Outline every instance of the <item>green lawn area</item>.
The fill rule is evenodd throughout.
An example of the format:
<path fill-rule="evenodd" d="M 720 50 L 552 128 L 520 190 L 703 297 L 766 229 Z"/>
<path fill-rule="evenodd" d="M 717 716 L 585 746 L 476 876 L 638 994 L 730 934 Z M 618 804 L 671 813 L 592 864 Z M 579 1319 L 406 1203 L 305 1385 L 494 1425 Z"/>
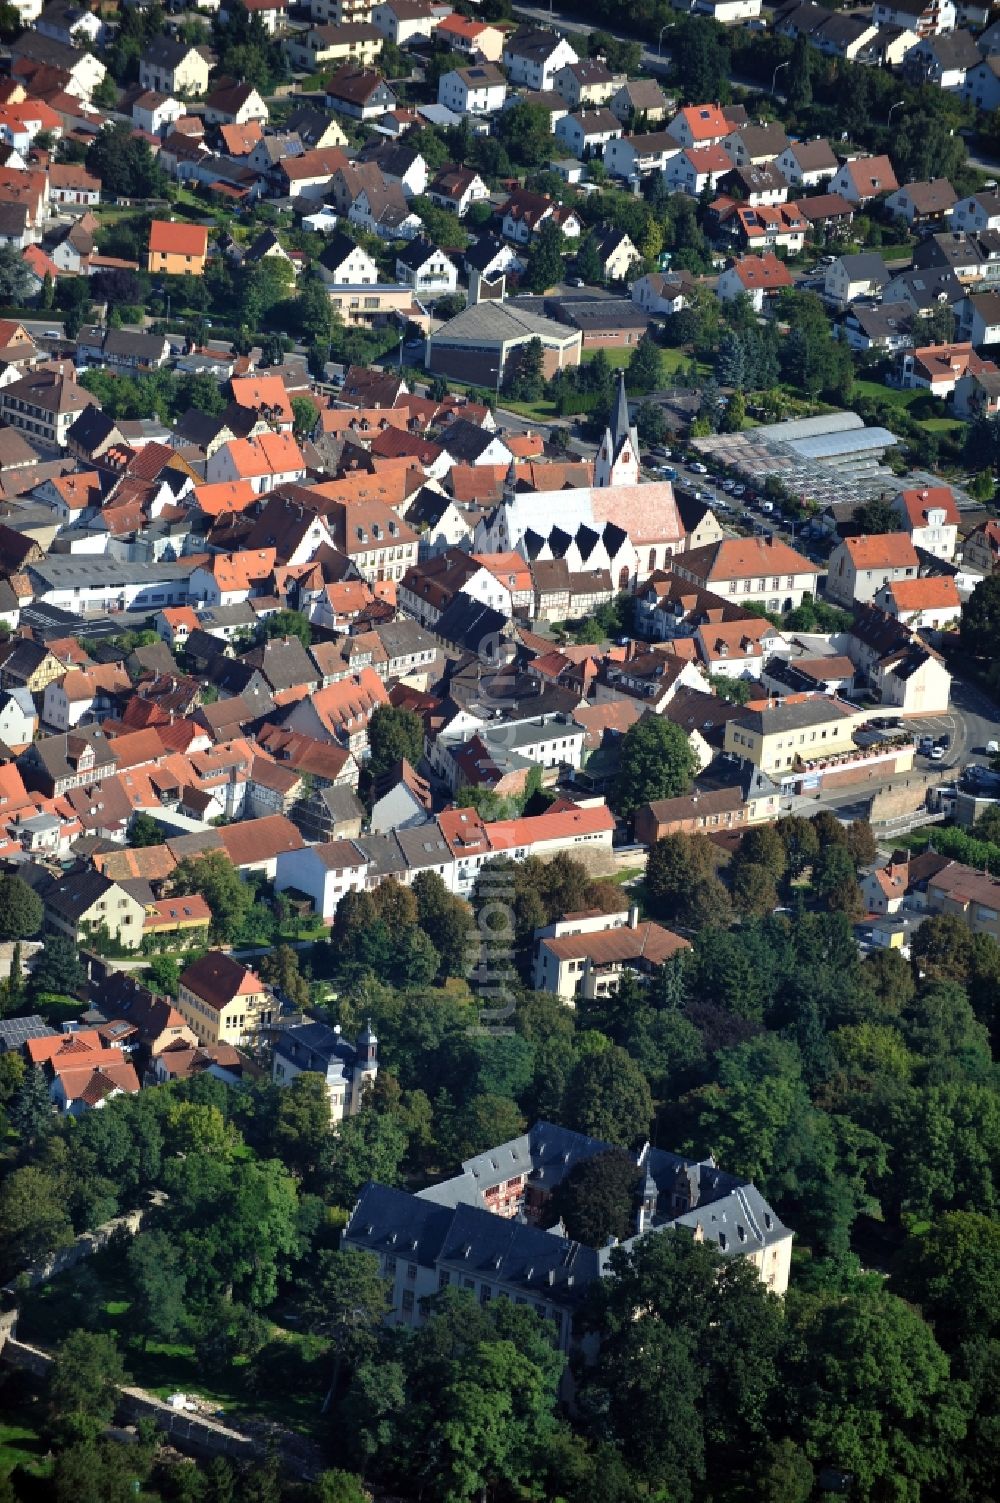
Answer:
<path fill-rule="evenodd" d="M 4 1417 L 0 1422 L 0 1477 L 5 1477 L 18 1466 L 38 1478 L 46 1476 L 52 1467 L 47 1455 L 48 1447 L 34 1425 L 34 1412 L 40 1401 L 32 1402 L 28 1397 L 18 1398 L 5 1388 L 1 1399 Z"/>
<path fill-rule="evenodd" d="M 902 390 L 884 385 L 880 382 L 859 380 L 854 383 L 855 395 L 868 397 L 873 400 L 881 400 L 901 409 L 907 410 L 916 402 L 928 394 L 920 389 Z"/>
<path fill-rule="evenodd" d="M 259 1382 L 262 1367 L 253 1368 L 246 1358 L 237 1357 L 225 1371 L 206 1374 L 199 1368 L 192 1345 L 182 1340 L 131 1344 L 127 1276 L 106 1255 L 99 1255 L 79 1268 L 27 1293 L 18 1322 L 19 1337 L 52 1348 L 71 1330 L 87 1321 L 97 1330 L 114 1332 L 123 1352 L 126 1368 L 135 1383 L 163 1399 L 178 1391 L 193 1395 L 224 1411 L 229 1420 L 264 1419 L 307 1434 L 318 1434 L 323 1427 L 319 1407 L 327 1375 L 327 1359 L 313 1350 L 308 1338 L 274 1325 L 268 1349 L 267 1382 Z"/>

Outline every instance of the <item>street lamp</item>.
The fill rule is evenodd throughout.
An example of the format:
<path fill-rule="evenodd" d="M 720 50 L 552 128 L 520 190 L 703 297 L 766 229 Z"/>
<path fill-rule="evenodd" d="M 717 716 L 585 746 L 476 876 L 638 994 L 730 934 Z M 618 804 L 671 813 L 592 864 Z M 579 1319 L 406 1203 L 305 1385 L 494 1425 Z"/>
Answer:
<path fill-rule="evenodd" d="M 667 23 L 659 29 L 657 57 L 660 58 L 662 54 L 662 39 L 666 30 L 670 29 L 672 23 Z"/>
<path fill-rule="evenodd" d="M 791 63 L 791 58 L 775 66 L 772 78 L 772 97 L 775 93 L 776 87 L 776 79 L 779 72 L 785 68 L 790 67 Z"/>
<path fill-rule="evenodd" d="M 892 114 L 895 110 L 906 104 L 906 100 L 896 101 L 890 108 L 887 117 L 887 128 L 891 123 Z"/>

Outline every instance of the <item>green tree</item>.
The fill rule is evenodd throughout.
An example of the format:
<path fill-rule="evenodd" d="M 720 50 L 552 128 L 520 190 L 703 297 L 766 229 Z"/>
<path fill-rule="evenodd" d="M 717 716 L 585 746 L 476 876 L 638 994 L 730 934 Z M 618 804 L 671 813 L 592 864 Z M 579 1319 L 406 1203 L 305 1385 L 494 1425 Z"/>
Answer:
<path fill-rule="evenodd" d="M 73 995 L 81 989 L 86 981 L 86 974 L 79 957 L 77 946 L 69 938 L 59 935 L 48 935 L 44 947 L 35 958 L 31 975 L 31 991 L 36 999 L 44 993 L 54 993 L 62 995 Z"/>
<path fill-rule="evenodd" d="M 963 1340 L 996 1335 L 1000 1317 L 1000 1227 L 994 1219 L 974 1212 L 956 1211 L 943 1215 L 922 1234 L 909 1236 L 892 1279 L 901 1294 L 919 1304 L 928 1318 L 932 1319 L 938 1339 L 950 1349 Z"/>
<path fill-rule="evenodd" d="M 373 778 L 377 778 L 405 757 L 414 768 L 423 756 L 423 725 L 418 715 L 411 710 L 387 705 L 377 705 L 368 724 L 369 753 L 368 769 Z"/>
<path fill-rule="evenodd" d="M 550 1198 L 547 1210 L 554 1220 L 561 1220 L 571 1238 L 594 1248 L 604 1247 L 612 1237 L 623 1240 L 635 1233 L 637 1194 L 641 1181 L 634 1159 L 624 1152 L 609 1151 L 578 1162 L 560 1182 Z"/>
<path fill-rule="evenodd" d="M 627 375 L 627 384 L 630 390 L 644 393 L 657 390 L 663 383 L 663 358 L 660 348 L 648 332 L 642 336 L 630 357 Z"/>
<path fill-rule="evenodd" d="M 179 895 L 197 893 L 204 897 L 212 913 L 211 936 L 214 941 L 230 943 L 235 940 L 253 905 L 253 889 L 243 881 L 227 856 L 221 852 L 210 852 L 202 856 L 185 858 L 176 866 L 172 879 L 175 892 Z"/>
<path fill-rule="evenodd" d="M 627 732 L 622 743 L 619 774 L 614 787 L 612 801 L 617 812 L 627 816 L 647 801 L 677 797 L 688 790 L 697 767 L 696 757 L 682 728 L 661 716 L 647 715 L 635 723 Z"/>
<path fill-rule="evenodd" d="M 151 957 L 143 975 L 155 993 L 176 998 L 179 990 L 180 965 L 172 956 L 160 955 Z"/>
<path fill-rule="evenodd" d="M 319 418 L 319 410 L 314 401 L 306 396 L 296 396 L 291 399 L 291 405 L 294 421 L 294 429 L 296 436 L 301 438 L 312 436 Z"/>
<path fill-rule="evenodd" d="M 28 303 L 31 295 L 33 279 L 18 250 L 8 244 L 0 247 L 0 302 L 17 306 L 22 306 Z"/>
<path fill-rule="evenodd" d="M 368 1494 L 363 1487 L 360 1478 L 354 1474 L 340 1469 L 334 1469 L 321 1472 L 312 1487 L 309 1503 L 368 1503 Z"/>
<path fill-rule="evenodd" d="M 878 495 L 855 509 L 854 518 L 864 535 L 888 534 L 900 530 L 901 519 L 891 503 Z"/>
<path fill-rule="evenodd" d="M 813 864 L 812 886 L 814 891 L 830 910 L 855 915 L 861 913 L 862 901 L 854 863 L 846 845 L 823 845 Z"/>
<path fill-rule="evenodd" d="M 129 832 L 129 843 L 132 847 L 141 848 L 162 845 L 164 837 L 163 832 L 160 826 L 152 816 L 142 811 L 133 816 Z"/>
<path fill-rule="evenodd" d="M 628 1146 L 646 1139 L 652 1118 L 652 1100 L 648 1083 L 640 1068 L 624 1049 L 613 1044 L 608 1050 L 584 1055 L 574 1066 L 567 1083 L 563 1104 L 564 1121 L 575 1130 L 616 1145 Z"/>
<path fill-rule="evenodd" d="M 131 1242 L 126 1257 L 131 1295 L 130 1322 L 141 1335 L 145 1347 L 150 1339 L 169 1342 L 174 1339 L 183 1324 L 186 1313 L 186 1281 L 180 1266 L 180 1256 L 167 1233 L 161 1230 L 152 1230 L 140 1234 Z"/>
<path fill-rule="evenodd" d="M 350 1249 L 320 1251 L 310 1269 L 301 1310 L 308 1330 L 331 1340 L 335 1359 L 329 1393 L 332 1398 L 337 1393 L 345 1363 L 349 1370 L 375 1354 L 381 1327 L 390 1306 L 390 1284 L 381 1273 L 377 1255 Z"/>
<path fill-rule="evenodd" d="M 574 261 L 575 268 L 577 275 L 589 284 L 600 285 L 604 279 L 604 267 L 598 251 L 598 242 L 595 233 L 589 233 L 583 239 Z"/>
<path fill-rule="evenodd" d="M 949 1454 L 960 1444 L 966 1427 L 961 1388 L 950 1380 L 948 1360 L 918 1312 L 879 1288 L 826 1301 L 807 1304 L 797 1322 L 798 1359 L 790 1375 L 790 1391 L 797 1393 L 806 1452 L 813 1461 L 847 1472 L 852 1478 L 852 1495 L 866 1503 L 885 1498 L 920 1498 L 947 1475 Z"/>
<path fill-rule="evenodd" d="M 549 115 L 544 108 L 527 102 L 520 102 L 502 112 L 496 123 L 496 136 L 513 161 L 527 168 L 536 167 L 547 161 L 551 153 L 552 143 Z"/>
<path fill-rule="evenodd" d="M 69 1442 L 94 1440 L 113 1419 L 119 1389 L 127 1380 L 124 1364 L 113 1335 L 77 1330 L 67 1336 L 57 1352 L 50 1371 L 47 1396 L 58 1436 Z"/>
<path fill-rule="evenodd" d="M 560 226 L 550 217 L 543 221 L 529 255 L 527 282 L 532 291 L 541 294 L 560 281 L 563 275 L 563 234 Z M 512 110 L 504 112 L 502 119 L 509 114 L 513 114 L 524 106 L 515 106 Z"/>
<path fill-rule="evenodd" d="M 291 1084 L 282 1090 L 275 1128 L 275 1146 L 283 1163 L 304 1178 L 312 1176 L 328 1162 L 333 1145 L 329 1095 L 325 1077 L 315 1072 L 304 1071 L 296 1075 Z"/>
<path fill-rule="evenodd" d="M 73 1228 L 67 1206 L 67 1187 L 62 1178 L 34 1165 L 26 1164 L 7 1175 L 0 1187 L 0 1248 L 5 1275 L 12 1276 L 33 1260 L 69 1244 L 73 1238 Z"/>
<path fill-rule="evenodd" d="M 162 192 L 167 178 L 153 156 L 147 143 L 133 134 L 127 122 L 107 123 L 89 146 L 86 159 L 87 170 L 100 179 L 106 190 L 122 196 L 140 198 L 153 197 Z"/>
<path fill-rule="evenodd" d="M 812 104 L 813 95 L 812 78 L 814 52 L 805 35 L 796 36 L 792 51 L 786 85 L 788 107 L 799 116 Z"/>
<path fill-rule="evenodd" d="M 988 575 L 977 584 L 963 609 L 960 630 L 962 649 L 975 657 L 987 659 L 995 663 L 1000 655 L 1000 574 Z"/>
<path fill-rule="evenodd" d="M 396 1119 L 367 1108 L 341 1123 L 332 1149 L 330 1175 L 330 1193 L 335 1203 L 346 1208 L 352 1206 L 362 1186 L 370 1179 L 389 1185 L 396 1183 L 407 1145 L 406 1132 Z"/>
<path fill-rule="evenodd" d="M 717 862 L 716 849 L 707 837 L 699 834 L 689 835 L 679 832 L 659 839 L 649 850 L 645 879 L 646 898 L 655 916 L 670 919 L 683 915 L 690 892 L 699 881 L 714 878 Z"/>
<path fill-rule="evenodd" d="M 516 363 L 512 363 L 511 368 L 505 378 L 505 389 L 513 400 L 532 402 L 539 400 L 543 394 L 545 386 L 544 369 L 544 352 L 540 339 L 532 338 L 520 349 Z"/>
<path fill-rule="evenodd" d="M 11 940 L 31 937 L 40 930 L 44 916 L 44 908 L 41 900 L 32 888 L 19 877 L 10 875 L 0 876 L 0 939 Z"/>

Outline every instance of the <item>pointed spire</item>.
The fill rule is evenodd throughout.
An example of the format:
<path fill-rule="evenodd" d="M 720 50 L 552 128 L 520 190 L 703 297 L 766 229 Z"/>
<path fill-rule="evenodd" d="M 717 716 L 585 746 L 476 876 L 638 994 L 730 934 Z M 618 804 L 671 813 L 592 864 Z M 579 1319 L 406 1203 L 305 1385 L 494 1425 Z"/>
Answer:
<path fill-rule="evenodd" d="M 630 427 L 628 403 L 625 385 L 625 374 L 623 369 L 618 372 L 618 388 L 617 399 L 612 421 L 612 435 L 616 450 L 623 439 L 628 436 Z"/>
<path fill-rule="evenodd" d="M 516 492 L 517 476 L 515 458 L 512 456 L 506 475 L 504 485 L 505 493 L 512 495 Z"/>

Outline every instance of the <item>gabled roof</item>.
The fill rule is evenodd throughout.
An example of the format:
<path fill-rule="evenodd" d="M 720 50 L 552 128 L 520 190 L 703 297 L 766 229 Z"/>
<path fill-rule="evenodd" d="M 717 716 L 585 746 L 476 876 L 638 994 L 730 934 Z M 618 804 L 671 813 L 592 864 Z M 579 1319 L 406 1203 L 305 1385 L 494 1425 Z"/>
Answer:
<path fill-rule="evenodd" d="M 718 104 L 703 104 L 684 107 L 679 112 L 678 118 L 684 120 L 695 143 L 722 138 L 730 134 L 732 127 Z"/>
<path fill-rule="evenodd" d="M 919 561 L 911 540 L 906 533 L 897 532 L 878 535 L 867 535 L 845 538 L 840 546 L 846 551 L 856 570 L 883 568 L 912 568 L 916 571 L 919 566 Z"/>
<path fill-rule="evenodd" d="M 203 258 L 207 255 L 208 229 L 204 226 L 154 219 L 150 225 L 149 248 L 151 252 L 174 255 L 190 256 L 194 258 Z"/>
<path fill-rule="evenodd" d="M 199 998 L 214 1011 L 220 1011 L 236 997 L 256 994 L 265 991 L 264 984 L 252 969 L 230 955 L 217 951 L 210 951 L 187 967 L 181 974 L 180 984 Z"/>

